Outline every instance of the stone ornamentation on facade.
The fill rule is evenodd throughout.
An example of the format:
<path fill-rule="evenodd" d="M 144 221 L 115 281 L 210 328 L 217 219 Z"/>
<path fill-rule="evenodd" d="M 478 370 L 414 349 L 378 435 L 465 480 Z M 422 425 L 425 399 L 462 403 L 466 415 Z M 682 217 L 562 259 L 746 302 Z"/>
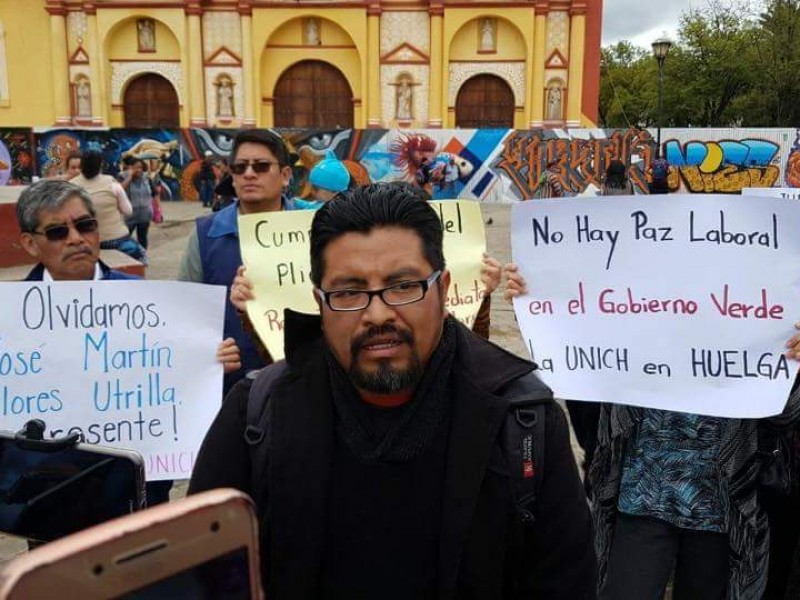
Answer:
<path fill-rule="evenodd" d="M 138 45 L 138 52 L 156 52 L 156 46 L 155 23 L 153 19 L 137 19 Z"/>
<path fill-rule="evenodd" d="M 235 116 L 234 103 L 234 88 L 233 83 L 230 77 L 226 75 L 220 76 L 215 84 L 217 88 L 217 116 L 224 118 L 229 118 Z"/>
<path fill-rule="evenodd" d="M 554 81 L 548 86 L 547 101 L 546 120 L 551 121 L 558 121 L 562 120 L 562 91 L 560 83 L 558 81 Z"/>
<path fill-rule="evenodd" d="M 310 18 L 305 20 L 304 35 L 304 45 L 315 46 L 321 45 L 320 26 L 319 19 L 314 18 Z"/>
<path fill-rule="evenodd" d="M 76 100 L 75 104 L 76 108 L 76 116 L 84 118 L 89 118 L 92 116 L 91 103 L 91 87 L 88 79 L 84 77 L 81 77 L 77 79 L 75 87 L 75 94 Z"/>
<path fill-rule="evenodd" d="M 496 24 L 496 20 L 489 18 L 483 18 L 480 24 L 479 52 L 496 52 L 496 36 L 495 32 Z"/>
<path fill-rule="evenodd" d="M 396 111 L 396 119 L 399 121 L 410 121 L 414 119 L 413 110 L 413 95 L 412 84 L 408 76 L 400 76 L 397 83 L 396 98 L 397 96 Z"/>

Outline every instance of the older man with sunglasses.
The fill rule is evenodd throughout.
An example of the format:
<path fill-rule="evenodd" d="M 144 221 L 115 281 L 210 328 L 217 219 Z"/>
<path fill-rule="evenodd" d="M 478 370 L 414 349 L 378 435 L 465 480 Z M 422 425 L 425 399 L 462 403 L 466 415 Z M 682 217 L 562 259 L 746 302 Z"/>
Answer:
<path fill-rule="evenodd" d="M 65 181 L 53 180 L 43 180 L 31 186 L 21 194 L 17 206 L 18 223 L 21 231 L 20 243 L 27 252 L 39 261 L 25 279 L 30 281 L 124 279 L 132 279 L 131 275 L 112 270 L 99 259 L 100 247 L 100 238 L 95 210 L 87 193 L 83 188 Z"/>
<path fill-rule="evenodd" d="M 294 203 L 283 196 L 284 188 L 288 186 L 291 175 L 289 151 L 281 137 L 272 131 L 261 129 L 248 129 L 237 133 L 229 160 L 237 200 L 220 211 L 199 218 L 191 234 L 178 273 L 179 280 L 227 286 L 230 297 L 230 287 L 242 262 L 238 232 L 238 215 L 294 209 Z M 228 299 L 226 304 L 225 325 L 225 337 L 234 337 L 240 349 L 242 368 L 225 376 L 224 394 L 249 371 L 266 366 L 249 334 L 245 331 L 235 308 Z"/>

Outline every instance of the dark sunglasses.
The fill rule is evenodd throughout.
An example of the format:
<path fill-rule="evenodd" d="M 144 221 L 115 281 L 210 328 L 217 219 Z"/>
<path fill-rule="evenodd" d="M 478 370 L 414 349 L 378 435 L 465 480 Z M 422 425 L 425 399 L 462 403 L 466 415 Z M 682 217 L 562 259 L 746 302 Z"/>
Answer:
<path fill-rule="evenodd" d="M 70 225 L 57 225 L 46 228 L 44 231 L 32 231 L 31 233 L 45 236 L 48 241 L 62 241 L 68 238 L 70 229 Z M 79 234 L 86 234 L 96 232 L 98 228 L 98 222 L 96 218 L 89 217 L 76 220 L 72 222 L 72 225 Z"/>
<path fill-rule="evenodd" d="M 254 172 L 260 174 L 268 172 L 273 165 L 279 163 L 267 160 L 255 160 L 251 161 L 238 161 L 231 164 L 230 167 L 231 172 L 236 175 L 243 175 L 246 171 L 248 167 L 252 167 Z"/>

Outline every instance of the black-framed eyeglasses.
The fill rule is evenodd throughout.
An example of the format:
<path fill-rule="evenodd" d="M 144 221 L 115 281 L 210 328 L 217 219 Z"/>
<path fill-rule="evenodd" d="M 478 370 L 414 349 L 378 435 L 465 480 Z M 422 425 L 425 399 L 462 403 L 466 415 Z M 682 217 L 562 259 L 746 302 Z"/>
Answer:
<path fill-rule="evenodd" d="M 357 311 L 367 309 L 374 296 L 379 296 L 384 303 L 389 306 L 401 306 L 421 301 L 425 296 L 427 292 L 441 275 L 441 270 L 436 270 L 427 279 L 419 280 L 405 281 L 377 290 L 361 290 L 353 289 L 329 290 L 316 289 L 316 292 L 332 311 Z"/>
<path fill-rule="evenodd" d="M 231 172 L 236 175 L 242 175 L 246 172 L 248 167 L 252 167 L 254 172 L 260 174 L 268 172 L 271 169 L 272 165 L 276 165 L 279 163 L 269 160 L 252 160 L 248 161 L 239 161 L 233 162 L 230 166 Z"/>
<path fill-rule="evenodd" d="M 31 234 L 42 235 L 49 241 L 62 241 L 68 238 L 70 229 L 70 225 L 65 224 L 63 225 L 56 225 L 45 228 L 43 231 L 32 231 Z M 82 235 L 98 231 L 98 222 L 96 218 L 91 217 L 87 217 L 72 221 L 72 225 L 78 233 Z"/>

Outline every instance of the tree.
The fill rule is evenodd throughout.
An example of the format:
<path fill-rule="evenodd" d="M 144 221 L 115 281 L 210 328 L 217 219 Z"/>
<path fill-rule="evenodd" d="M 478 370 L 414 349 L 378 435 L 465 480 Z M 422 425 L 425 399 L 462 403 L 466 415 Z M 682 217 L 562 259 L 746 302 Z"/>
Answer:
<path fill-rule="evenodd" d="M 600 124 L 604 127 L 646 127 L 654 123 L 657 97 L 657 81 L 655 77 L 655 66 L 646 51 L 623 40 L 615 45 L 601 49 L 601 79 L 599 109 Z"/>
<path fill-rule="evenodd" d="M 775 126 L 797 126 L 800 122 L 800 81 L 797 76 L 800 65 L 800 0 L 771 0 L 760 17 L 756 48 L 757 59 L 752 90 L 748 105 L 761 124 Z"/>
<path fill-rule="evenodd" d="M 752 70 L 753 49 L 756 37 L 754 22 L 737 10 L 718 2 L 709 5 L 704 9 L 686 13 L 682 16 L 679 34 L 680 40 L 675 53 L 670 55 L 668 62 L 673 80 L 679 84 L 673 85 L 669 95 L 670 116 L 670 123 L 677 126 L 711 127 L 716 126 L 734 126 L 740 123 L 744 116 L 740 111 L 741 106 L 737 101 L 749 91 L 753 75 Z"/>

